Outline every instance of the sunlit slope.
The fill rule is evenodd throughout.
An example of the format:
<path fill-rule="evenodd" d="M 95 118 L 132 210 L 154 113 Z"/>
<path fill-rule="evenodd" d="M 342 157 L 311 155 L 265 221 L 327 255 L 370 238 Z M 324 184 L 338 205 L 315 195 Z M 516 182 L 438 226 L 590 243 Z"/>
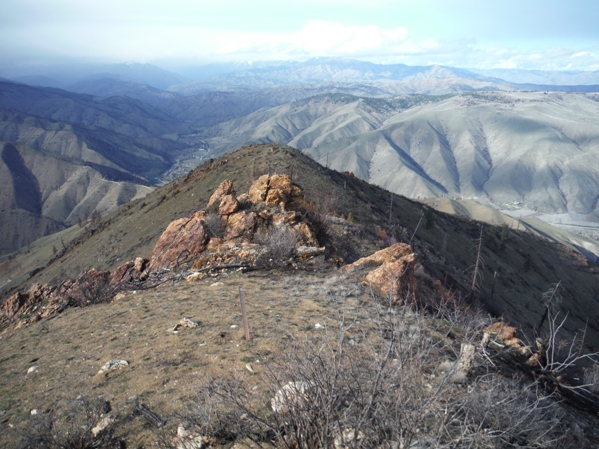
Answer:
<path fill-rule="evenodd" d="M 241 144 L 275 141 L 289 144 L 305 151 L 322 164 L 341 171 L 350 171 L 361 178 L 395 192 L 415 198 L 450 196 L 458 198 L 486 197 L 500 206 L 517 202 L 530 209 L 551 213 L 572 213 L 588 215 L 587 219 L 597 219 L 599 190 L 599 96 L 594 94 L 534 93 L 513 92 L 509 93 L 487 92 L 444 97 L 423 97 L 408 104 L 386 100 L 324 96 L 260 111 L 213 128 L 207 134 L 215 152 L 227 152 Z"/>
<path fill-rule="evenodd" d="M 95 211 L 104 212 L 112 209 L 133 199 L 147 195 L 153 188 L 122 181 L 116 182 L 105 178 L 104 174 L 94 168 L 76 161 L 18 143 L 0 142 L 0 173 L 3 183 L 0 193 L 0 232 L 1 238 L 0 253 L 11 252 L 38 238 L 56 231 L 85 219 Z"/>

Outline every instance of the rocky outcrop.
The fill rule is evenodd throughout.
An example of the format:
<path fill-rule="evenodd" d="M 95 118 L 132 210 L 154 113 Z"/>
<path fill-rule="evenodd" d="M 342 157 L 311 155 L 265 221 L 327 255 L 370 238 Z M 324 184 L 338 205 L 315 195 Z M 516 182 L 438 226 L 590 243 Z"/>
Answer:
<path fill-rule="evenodd" d="M 198 211 L 189 218 L 184 218 L 173 221 L 169 225 L 158 240 L 154 248 L 150 261 L 150 270 L 157 271 L 169 270 L 181 267 L 182 264 L 198 255 L 206 249 L 209 237 L 203 223 L 204 211 Z"/>
<path fill-rule="evenodd" d="M 398 243 L 379 251 L 367 257 L 360 259 L 352 264 L 342 267 L 345 273 L 356 275 L 361 278 L 363 282 L 379 291 L 379 293 L 386 295 L 390 295 L 397 301 L 402 301 L 408 299 L 413 299 L 416 293 L 416 284 L 414 276 L 414 271 L 417 260 L 416 254 L 412 252 L 411 247 L 404 243 Z"/>
<path fill-rule="evenodd" d="M 139 257 L 132 261 L 128 262 L 115 269 L 110 275 L 109 285 L 114 288 L 118 288 L 120 286 L 134 281 L 138 281 L 144 279 L 144 272 L 148 265 L 149 260 L 144 258 Z"/>
<path fill-rule="evenodd" d="M 300 265 L 318 257 L 324 257 L 324 248 L 320 247 L 311 222 L 302 211 L 303 194 L 300 187 L 293 184 L 287 175 L 264 175 L 253 183 L 248 193 L 235 197 L 236 193 L 232 182 L 228 180 L 222 182 L 211 196 L 206 210 L 199 210 L 189 217 L 172 221 L 159 238 L 154 248 L 150 259 L 138 258 L 122 265 L 111 272 L 92 269 L 81 273 L 75 280 L 67 280 L 56 286 L 34 284 L 28 292 L 14 294 L 0 306 L 0 314 L 9 320 L 20 319 L 21 326 L 59 312 L 70 306 L 82 306 L 111 300 L 118 291 L 129 288 L 133 285 L 137 288 L 150 279 L 159 278 L 170 271 L 205 270 L 211 267 L 234 267 L 255 265 L 259 257 L 274 249 L 269 247 L 282 242 L 269 240 L 263 236 L 292 235 L 290 251 L 291 257 Z M 284 263 L 288 263 L 289 258 L 285 257 Z"/>
<path fill-rule="evenodd" d="M 224 180 L 214 192 L 211 196 L 206 207 L 208 210 L 215 204 L 220 204 L 223 198 L 228 195 L 235 196 L 235 192 L 232 181 L 228 180 Z"/>

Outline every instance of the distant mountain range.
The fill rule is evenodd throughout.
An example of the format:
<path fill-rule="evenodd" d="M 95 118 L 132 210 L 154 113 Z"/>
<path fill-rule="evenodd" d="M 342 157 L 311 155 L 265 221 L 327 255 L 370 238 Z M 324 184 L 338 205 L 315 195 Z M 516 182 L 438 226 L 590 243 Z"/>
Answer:
<path fill-rule="evenodd" d="M 381 84 L 394 94 L 415 92 L 434 94 L 475 90 L 547 90 L 547 86 L 587 86 L 587 90 L 596 90 L 599 83 L 599 71 L 548 71 L 513 69 L 469 69 L 438 65 L 420 66 L 410 66 L 403 64 L 377 64 L 363 61 L 326 58 L 315 58 L 304 62 L 290 61 L 278 61 L 247 63 L 215 63 L 203 65 L 181 65 L 174 68 L 178 73 L 162 69 L 156 65 L 135 63 L 92 65 L 59 65 L 13 69 L 5 67 L 0 73 L 3 78 L 31 85 L 62 88 L 67 90 L 103 96 L 126 94 L 127 84 L 133 91 L 140 90 L 138 84 L 188 95 L 216 89 L 269 88 L 284 85 L 326 83 Z"/>
<path fill-rule="evenodd" d="M 500 206 L 515 205 L 549 213 L 570 213 L 599 222 L 599 96 L 595 94 L 531 93 L 494 93 L 459 94 L 448 98 L 411 96 L 383 99 L 360 98 L 347 95 L 326 95 L 254 112 L 248 116 L 217 125 L 205 133 L 216 153 L 228 152 L 244 143 L 281 142 L 305 151 L 322 164 L 341 171 L 349 171 L 363 179 L 412 198 L 447 196 L 461 198 L 482 197 Z"/>
<path fill-rule="evenodd" d="M 384 65 L 358 61 L 321 58 L 302 62 L 276 62 L 220 64 L 184 68 L 185 77 L 149 64 L 123 64 L 59 66 L 17 71 L 4 67 L 0 75 L 18 81 L 0 81 L 0 136 L 7 179 L 20 179 L 14 170 L 17 152 L 27 169 L 48 192 L 40 193 L 26 182 L 40 207 L 22 209 L 38 219 L 29 218 L 31 232 L 20 233 L 2 252 L 71 223 L 96 209 L 107 210 L 136 196 L 160 179 L 178 160 L 183 151 L 192 168 L 208 155 L 212 157 L 253 142 L 280 141 L 304 150 L 325 165 L 347 171 L 393 191 L 414 197 L 447 196 L 460 198 L 481 197 L 498 205 L 511 204 L 554 213 L 569 213 L 587 219 L 596 220 L 599 170 L 596 166 L 598 114 L 594 95 L 543 94 L 550 91 L 579 92 L 599 91 L 599 72 L 561 72 L 506 70 L 481 71 L 441 66 Z M 111 189 L 90 187 L 89 178 L 106 183 L 126 183 L 125 193 L 113 194 Z M 2 205 L 4 212 L 21 210 L 22 199 L 16 200 L 7 188 Z M 32 169 L 42 160 L 66 166 L 46 173 Z M 0 226 L 8 230 L 15 221 L 11 219 Z M 513 93 L 526 90 L 542 93 Z"/>
<path fill-rule="evenodd" d="M 147 104 L 127 97 L 113 97 L 105 99 L 48 88 L 36 88 L 21 84 L 0 82 L 0 133 L 2 193 L 0 197 L 0 227 L 1 237 L 0 253 L 11 252 L 42 236 L 84 220 L 95 211 L 103 213 L 151 191 L 150 185 L 171 166 L 174 155 L 188 145 L 161 136 L 189 132 L 187 127 Z"/>

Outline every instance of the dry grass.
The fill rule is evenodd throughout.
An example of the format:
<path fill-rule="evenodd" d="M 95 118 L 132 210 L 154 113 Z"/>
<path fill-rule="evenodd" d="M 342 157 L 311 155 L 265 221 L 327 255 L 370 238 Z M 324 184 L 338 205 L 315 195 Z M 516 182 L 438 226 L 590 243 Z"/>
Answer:
<path fill-rule="evenodd" d="M 259 374 L 263 362 L 271 360 L 295 336 L 318 332 L 314 324 L 329 325 L 337 319 L 335 310 L 330 307 L 331 302 L 343 298 L 346 305 L 358 312 L 358 303 L 369 299 L 355 284 L 340 278 L 324 285 L 320 275 L 271 274 L 267 277 L 233 274 L 194 283 L 180 282 L 145 291 L 129 292 L 121 299 L 110 304 L 100 304 L 82 308 L 71 308 L 54 318 L 2 335 L 0 350 L 0 411 L 3 430 L 0 434 L 0 444 L 9 447 L 32 419 L 30 409 L 44 413 L 62 408 L 79 395 L 99 397 L 110 402 L 125 420 L 120 430 L 134 447 L 149 444 L 154 437 L 143 419 L 130 417 L 136 402 L 142 402 L 161 416 L 169 416 L 182 407 L 200 381 L 211 377 L 215 378 L 237 371 L 250 375 L 244 367 L 248 361 Z M 239 285 L 245 290 L 252 340 L 244 340 L 238 294 Z M 105 375 L 96 373 L 110 359 L 126 359 L 130 366 Z M 187 329 L 174 333 L 169 331 L 183 316 L 202 322 L 199 328 Z M 34 365 L 39 367 L 38 371 L 26 375 L 28 369 Z"/>

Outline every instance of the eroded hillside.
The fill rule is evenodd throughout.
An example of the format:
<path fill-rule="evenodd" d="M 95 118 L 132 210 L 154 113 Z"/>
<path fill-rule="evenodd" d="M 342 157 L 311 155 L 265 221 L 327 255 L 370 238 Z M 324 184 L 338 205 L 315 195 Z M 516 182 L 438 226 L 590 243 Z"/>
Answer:
<path fill-rule="evenodd" d="M 424 198 L 447 195 L 459 198 L 483 197 L 499 206 L 513 205 L 549 213 L 568 213 L 581 218 L 595 220 L 599 194 L 597 156 L 599 149 L 599 105 L 593 94 L 535 93 L 510 92 L 460 94 L 437 102 L 420 98 L 423 103 L 406 109 L 406 104 L 344 97 L 343 101 L 328 96 L 260 111 L 212 129 L 210 144 L 217 150 L 227 150 L 241 142 L 257 142 L 278 141 L 305 151 L 321 163 L 340 171 L 349 171 L 363 179 L 397 193 L 414 198 Z"/>

